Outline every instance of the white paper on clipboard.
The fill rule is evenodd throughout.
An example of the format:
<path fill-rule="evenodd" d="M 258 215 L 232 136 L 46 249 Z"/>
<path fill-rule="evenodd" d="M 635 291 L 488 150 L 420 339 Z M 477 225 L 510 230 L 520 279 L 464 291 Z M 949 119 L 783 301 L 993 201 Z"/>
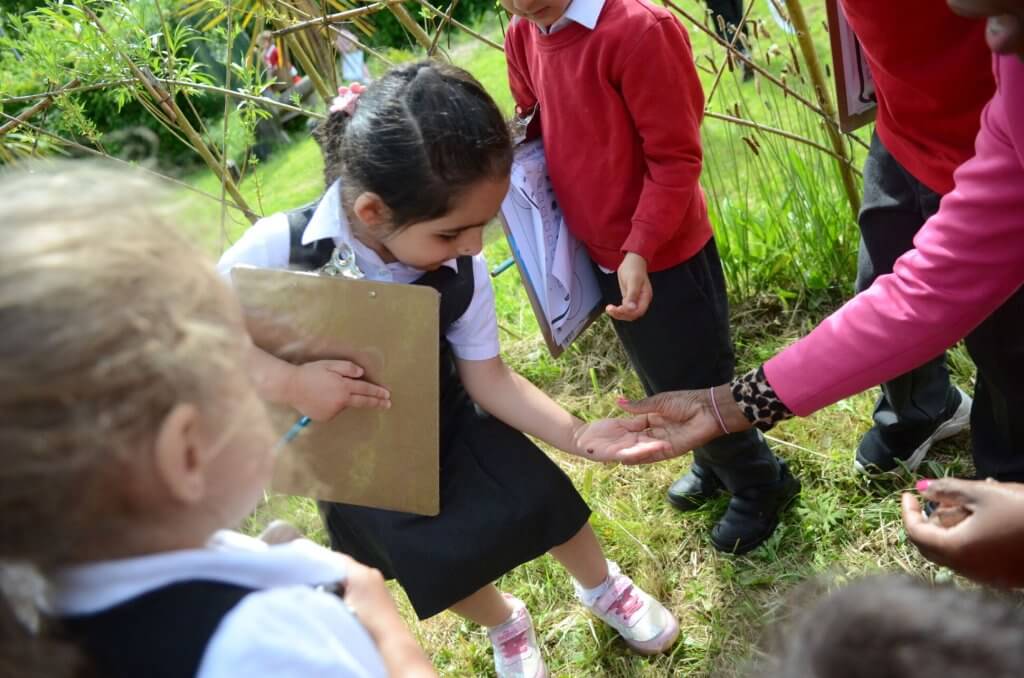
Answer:
<path fill-rule="evenodd" d="M 502 214 L 508 240 L 550 351 L 555 357 L 570 344 L 600 312 L 602 297 L 589 255 L 583 245 L 569 233 L 547 173 L 542 141 L 537 140 L 517 146 L 512 169 L 510 190 L 502 205 Z"/>
<path fill-rule="evenodd" d="M 837 112 L 841 130 L 845 132 L 850 132 L 873 121 L 876 113 L 877 105 L 874 82 L 865 56 L 858 40 L 847 20 L 839 0 L 826 0 L 826 5 L 836 87 L 837 99 Z"/>

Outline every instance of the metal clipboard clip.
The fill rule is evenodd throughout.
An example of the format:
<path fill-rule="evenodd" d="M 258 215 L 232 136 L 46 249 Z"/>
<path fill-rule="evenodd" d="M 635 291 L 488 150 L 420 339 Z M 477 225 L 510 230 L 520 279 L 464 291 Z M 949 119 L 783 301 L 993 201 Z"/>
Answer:
<path fill-rule="evenodd" d="M 525 141 L 529 126 L 539 110 L 539 103 L 536 103 L 531 110 L 521 115 L 516 115 L 510 122 L 510 131 L 513 147 Z"/>
<path fill-rule="evenodd" d="M 350 279 L 361 279 L 365 277 L 363 273 L 356 263 L 354 251 L 350 245 L 346 243 L 342 243 L 334 248 L 329 261 L 319 269 L 319 274 L 331 277 L 342 277 Z"/>

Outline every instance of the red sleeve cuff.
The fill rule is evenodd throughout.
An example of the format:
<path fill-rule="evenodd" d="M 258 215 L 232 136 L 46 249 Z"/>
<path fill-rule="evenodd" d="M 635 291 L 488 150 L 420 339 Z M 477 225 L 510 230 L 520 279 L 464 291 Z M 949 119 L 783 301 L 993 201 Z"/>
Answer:
<path fill-rule="evenodd" d="M 650 265 L 659 247 L 665 239 L 666 234 L 658 233 L 655 225 L 650 223 L 634 221 L 630 233 L 622 245 L 621 250 L 623 254 L 632 252 L 642 256 Z"/>

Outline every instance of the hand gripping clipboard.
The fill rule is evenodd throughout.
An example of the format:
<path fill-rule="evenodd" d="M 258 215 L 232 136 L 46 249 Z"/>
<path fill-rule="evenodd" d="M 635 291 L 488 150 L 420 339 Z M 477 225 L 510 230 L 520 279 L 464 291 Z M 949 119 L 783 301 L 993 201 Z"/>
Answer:
<path fill-rule="evenodd" d="M 271 488 L 277 492 L 351 504 L 429 515 L 439 514 L 439 294 L 431 287 L 329 277 L 311 273 L 237 266 L 232 269 L 233 283 L 244 309 L 247 324 L 255 345 L 294 364 L 325 359 L 351 360 L 365 369 L 364 378 L 389 389 L 393 401 L 390 410 L 347 408 L 329 422 L 314 422 L 282 450 L 276 462 Z M 267 404 L 276 431 L 285 432 L 294 424 L 299 414 L 290 407 Z"/>

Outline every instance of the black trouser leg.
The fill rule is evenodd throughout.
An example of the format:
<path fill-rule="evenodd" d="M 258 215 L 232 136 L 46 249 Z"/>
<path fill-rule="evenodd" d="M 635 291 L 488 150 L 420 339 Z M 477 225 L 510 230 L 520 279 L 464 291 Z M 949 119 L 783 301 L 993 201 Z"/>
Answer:
<path fill-rule="evenodd" d="M 728 382 L 734 375 L 734 356 L 729 327 L 729 310 L 724 278 L 715 243 L 712 239 L 701 251 L 689 260 L 669 269 L 649 274 L 653 290 L 653 301 L 644 317 L 631 322 L 612 321 L 631 362 L 648 394 L 671 390 L 706 388 Z M 758 432 L 752 430 L 726 436 L 694 451 L 694 462 L 715 473 L 729 491 L 735 493 L 744 489 L 774 483 L 780 476 L 779 462 Z M 621 293 L 616 275 L 597 272 L 605 302 L 615 305 L 621 304 Z"/>
<path fill-rule="evenodd" d="M 1022 288 L 966 337 L 967 348 L 978 369 L 971 420 L 972 446 L 978 478 L 993 477 L 1001 481 L 1024 482 L 1024 288 Z"/>
<path fill-rule="evenodd" d="M 863 291 L 879 276 L 891 273 L 896 259 L 913 247 L 913 238 L 928 218 L 937 211 L 940 197 L 904 170 L 875 135 L 864 168 L 864 195 L 858 221 L 861 233 L 856 291 Z M 864 442 L 889 448 L 889 453 L 897 457 L 909 455 L 940 423 L 951 415 L 958 402 L 958 396 L 951 384 L 943 355 L 883 385 L 874 415 L 875 429 Z"/>
<path fill-rule="evenodd" d="M 742 26 L 741 32 L 746 37 L 747 29 L 746 24 L 742 22 L 744 10 L 742 0 L 705 0 L 710 12 L 714 30 L 719 37 L 727 42 L 731 42 L 737 28 Z"/>

